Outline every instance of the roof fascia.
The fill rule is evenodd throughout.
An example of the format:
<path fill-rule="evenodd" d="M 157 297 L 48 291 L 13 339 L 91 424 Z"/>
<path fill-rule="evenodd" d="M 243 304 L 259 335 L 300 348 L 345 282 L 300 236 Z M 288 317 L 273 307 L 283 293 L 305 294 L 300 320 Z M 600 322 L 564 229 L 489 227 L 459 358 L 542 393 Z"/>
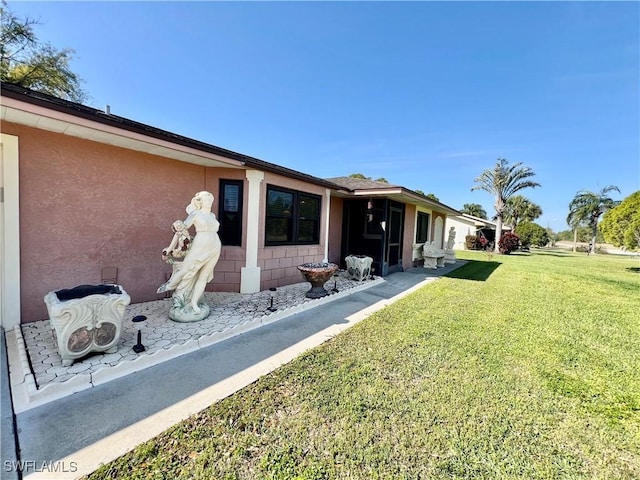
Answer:
<path fill-rule="evenodd" d="M 360 189 L 352 190 L 348 196 L 357 197 L 386 197 L 392 195 L 399 195 L 407 203 L 419 205 L 434 210 L 444 212 L 449 215 L 453 215 L 457 216 L 462 214 L 460 212 L 442 203 L 433 201 L 417 193 L 403 187 L 389 187 L 391 188 L 379 189 Z"/>
<path fill-rule="evenodd" d="M 107 144 L 163 156 L 201 165 L 222 166 L 233 168 L 243 167 L 245 163 L 211 152 L 207 152 L 163 139 L 105 123 L 96 121 L 82 116 L 78 117 L 65 112 L 13 98 L 6 97 L 3 92 L 0 118 L 4 121 L 19 124 Z"/>
<path fill-rule="evenodd" d="M 118 135 L 151 144 L 161 143 L 163 147 L 182 151 L 186 148 L 191 155 L 224 163 L 230 167 L 238 167 L 251 168 L 292 178 L 324 187 L 334 191 L 346 191 L 345 188 L 326 180 L 283 167 L 252 157 L 182 136 L 89 107 L 14 85 L 3 82 L 0 92 L 2 99 L 2 120 L 9 113 L 7 109 L 11 108 L 72 124 L 83 125 L 78 119 L 91 123 L 89 128 L 112 135 Z M 48 125 L 50 131 L 60 131 L 61 125 Z M 35 108 L 38 113 L 28 111 Z M 192 162 L 207 165 L 201 161 Z M 107 141 L 102 143 L 116 144 Z M 189 161 L 182 158 L 177 158 L 184 161 Z"/>

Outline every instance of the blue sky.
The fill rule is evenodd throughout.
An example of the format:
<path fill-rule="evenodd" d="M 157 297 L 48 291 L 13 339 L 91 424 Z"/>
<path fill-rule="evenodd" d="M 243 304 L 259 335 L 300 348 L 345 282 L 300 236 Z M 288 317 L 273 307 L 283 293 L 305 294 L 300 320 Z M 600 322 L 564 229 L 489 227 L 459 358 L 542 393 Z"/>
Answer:
<path fill-rule="evenodd" d="M 500 157 L 532 167 L 541 187 L 520 192 L 542 207 L 544 214 L 537 222 L 556 231 L 565 229 L 569 203 L 579 189 L 595 191 L 612 184 L 620 188 L 619 200 L 640 189 L 640 2 L 12 2 L 8 5 L 17 14 L 38 19 L 37 36 L 59 48 L 73 48 L 76 52 L 72 69 L 84 79 L 92 107 L 111 106 L 112 113 L 323 178 L 359 173 L 436 195 L 444 203 L 459 209 L 466 203 L 480 203 L 490 215 L 494 212 L 492 198 L 483 191 L 470 192 L 476 178 Z"/>

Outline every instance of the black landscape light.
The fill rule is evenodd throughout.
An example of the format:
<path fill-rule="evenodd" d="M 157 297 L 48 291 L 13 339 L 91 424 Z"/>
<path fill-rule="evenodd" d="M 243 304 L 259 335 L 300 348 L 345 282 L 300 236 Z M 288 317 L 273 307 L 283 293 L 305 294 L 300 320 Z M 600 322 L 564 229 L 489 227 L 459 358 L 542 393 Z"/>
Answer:
<path fill-rule="evenodd" d="M 133 348 L 134 352 L 139 353 L 145 351 L 145 347 L 142 343 L 141 338 L 141 329 L 138 329 L 137 336 L 137 344 L 133 346 Z M 147 317 L 143 315 L 140 315 L 133 317 L 132 322 L 136 323 L 141 322 L 147 319 Z"/>
<path fill-rule="evenodd" d="M 274 296 L 277 289 L 274 287 L 272 287 L 268 289 L 271 293 L 270 304 L 270 306 L 266 309 L 271 312 L 275 312 L 277 309 L 278 308 L 274 307 Z"/>

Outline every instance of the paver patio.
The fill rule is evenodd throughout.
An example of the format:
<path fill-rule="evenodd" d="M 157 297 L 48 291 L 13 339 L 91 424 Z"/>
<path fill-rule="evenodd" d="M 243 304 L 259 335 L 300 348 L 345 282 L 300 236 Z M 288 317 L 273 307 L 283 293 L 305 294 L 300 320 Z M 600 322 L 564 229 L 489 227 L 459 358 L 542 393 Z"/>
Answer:
<path fill-rule="evenodd" d="M 324 285 L 331 295 L 318 299 L 305 298 L 305 293 L 309 288 L 309 283 L 303 282 L 278 288 L 275 292 L 263 291 L 252 294 L 205 292 L 205 300 L 211 308 L 210 316 L 201 322 L 181 323 L 170 320 L 167 315 L 173 299 L 169 298 L 129 305 L 126 309 L 118 351 L 114 353 L 94 353 L 76 361 L 70 366 L 63 367 L 49 319 L 21 325 L 19 329 L 7 332 L 7 338 L 14 408 L 17 413 L 79 391 L 98 385 L 209 345 L 287 316 L 372 286 L 383 281 L 379 276 L 360 282 L 350 279 L 346 272 L 341 271 Z M 138 328 L 141 332 L 145 351 L 136 354 L 132 348 L 137 342 Z M 144 322 L 135 323 L 130 320 L 139 314 L 148 317 Z M 275 311 L 269 311 L 272 296 Z"/>

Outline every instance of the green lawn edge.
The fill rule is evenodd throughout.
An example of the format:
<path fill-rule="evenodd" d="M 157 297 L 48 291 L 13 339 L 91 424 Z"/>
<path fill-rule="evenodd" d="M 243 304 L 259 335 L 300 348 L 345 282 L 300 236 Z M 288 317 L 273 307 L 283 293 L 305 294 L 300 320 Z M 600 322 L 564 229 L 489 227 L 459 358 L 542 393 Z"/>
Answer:
<path fill-rule="evenodd" d="M 93 473 L 87 478 L 168 479 L 411 479 L 415 478 L 532 479 L 582 478 L 597 479 L 640 479 L 640 278 L 638 258 L 607 255 L 587 255 L 541 248 L 530 253 L 488 256 L 480 252 L 457 252 L 458 258 L 468 260 L 468 264 L 392 304 L 354 327 L 169 430 Z"/>

